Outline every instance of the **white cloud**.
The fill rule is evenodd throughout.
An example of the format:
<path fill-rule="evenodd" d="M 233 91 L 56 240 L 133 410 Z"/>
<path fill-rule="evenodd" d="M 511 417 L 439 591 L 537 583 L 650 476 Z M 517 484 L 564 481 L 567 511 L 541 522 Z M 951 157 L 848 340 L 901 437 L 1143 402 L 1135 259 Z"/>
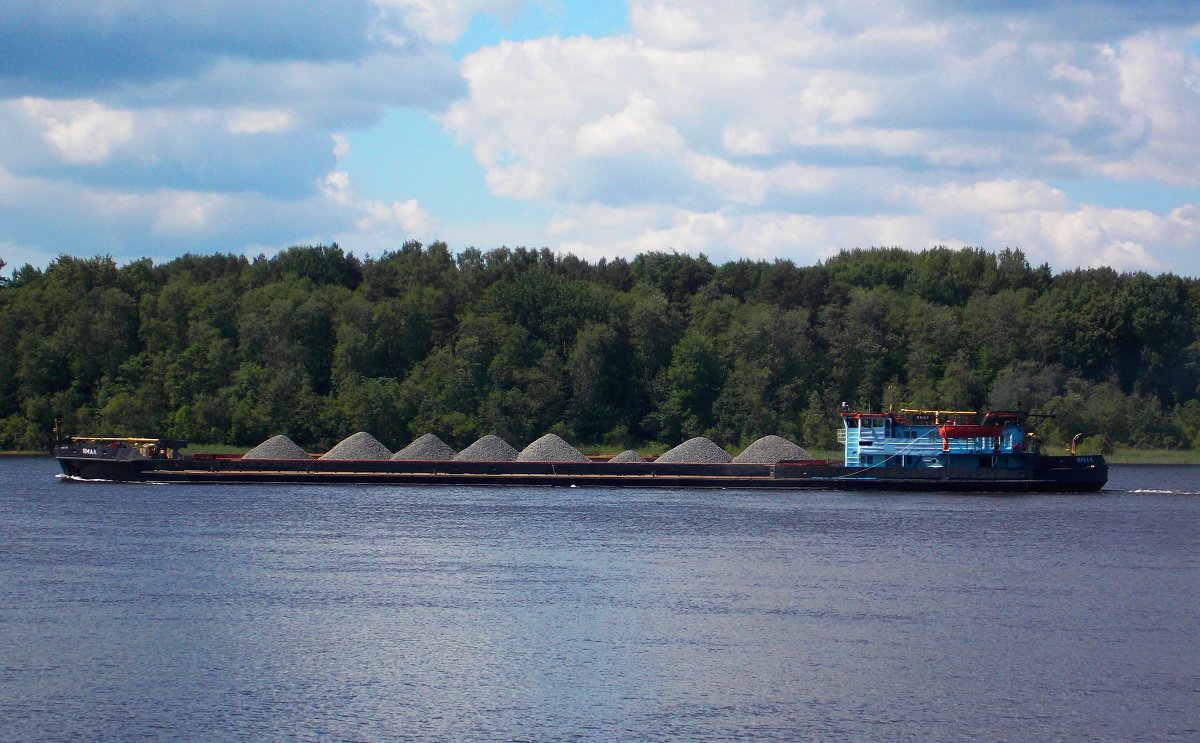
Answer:
<path fill-rule="evenodd" d="M 275 195 L 294 195 L 302 191 L 312 193 L 321 174 L 334 163 L 327 135 L 310 127 L 295 127 L 288 111 L 174 107 L 115 109 L 90 100 L 54 100 L 26 98 L 16 101 L 0 102 L 0 124 L 8 135 L 0 139 L 0 164 L 19 175 L 47 177 L 114 190 L 158 189 L 237 192 L 254 191 Z"/>
<path fill-rule="evenodd" d="M 789 256 L 803 263 L 811 263 L 829 257 L 846 248 L 880 245 L 927 246 L 931 225 L 925 218 L 910 216 L 820 217 L 810 215 L 764 212 L 748 214 L 735 211 L 695 212 L 681 209 L 609 208 L 594 205 L 563 210 L 549 225 L 548 234 L 556 248 L 590 258 L 618 255 L 628 257 L 647 251 L 706 253 L 711 259 L 723 261 L 746 257 L 768 260 L 782 256 Z M 856 240 L 867 234 L 871 239 L 863 243 Z"/>
<path fill-rule="evenodd" d="M 803 108 L 809 112 L 818 113 L 832 124 L 843 125 L 852 123 L 869 115 L 876 110 L 876 99 L 871 93 L 853 88 L 855 82 L 851 77 L 817 74 L 812 77 L 800 98 Z"/>
<path fill-rule="evenodd" d="M 384 240 L 397 245 L 408 239 L 420 239 L 436 228 L 436 220 L 414 199 L 386 202 L 363 197 L 354 190 L 347 172 L 333 171 L 326 176 L 322 190 L 326 199 L 342 208 L 353 217 L 353 225 L 356 232 L 366 236 L 374 243 Z"/>
<path fill-rule="evenodd" d="M 730 211 L 700 213 L 677 209 L 664 211 L 642 208 L 614 209 L 594 206 L 563 210 L 546 228 L 550 246 L 591 259 L 618 255 L 628 257 L 650 250 L 705 253 L 715 260 L 731 260 L 742 257 L 770 260 L 784 255 L 805 264 L 825 259 L 846 248 L 881 246 L 899 246 L 917 250 L 938 245 L 957 247 L 988 244 L 996 248 L 1020 246 L 1034 263 L 1048 262 L 1057 269 L 1108 265 L 1119 270 L 1180 270 L 1160 256 L 1164 250 L 1172 254 L 1194 254 L 1200 250 L 1200 206 L 1189 205 L 1164 216 L 1141 210 L 1103 209 L 1089 206 L 1038 210 L 985 210 L 948 220 L 920 213 L 892 215 L 830 216 L 762 212 L 749 214 Z"/>
<path fill-rule="evenodd" d="M 728 153 L 735 156 L 762 155 L 770 154 L 774 149 L 766 132 L 750 123 L 742 122 L 734 122 L 723 127 L 721 135 L 722 144 Z"/>
<path fill-rule="evenodd" d="M 801 165 L 793 162 L 787 162 L 770 170 L 768 174 L 771 187 L 775 190 L 782 193 L 804 193 L 811 194 L 818 193 L 833 187 L 835 180 L 835 175 L 833 170 Z"/>
<path fill-rule="evenodd" d="M 407 32 L 414 31 L 433 43 L 447 44 L 454 42 L 467 30 L 473 17 L 480 13 L 489 13 L 505 18 L 511 18 L 522 3 L 517 0 L 372 0 L 377 9 L 374 32 L 394 46 L 404 46 L 408 44 Z"/>
<path fill-rule="evenodd" d="M 250 134 L 271 133 L 284 131 L 294 125 L 294 118 L 289 112 L 280 110 L 234 110 L 229 114 L 226 129 L 230 134 Z"/>
<path fill-rule="evenodd" d="M 336 158 L 341 158 L 350 153 L 351 149 L 351 144 L 348 138 L 343 133 L 334 133 L 330 136 L 334 142 L 333 153 Z"/>
<path fill-rule="evenodd" d="M 6 40 L 0 71 L 0 217 L 0 233 L 13 264 L 63 252 L 170 255 L 187 250 L 224 250 L 343 236 L 385 241 L 422 237 L 437 224 L 412 194 L 371 199 L 330 173 L 349 152 L 347 132 L 372 126 L 390 107 L 407 106 L 436 112 L 465 88 L 449 51 L 430 42 L 462 30 L 476 11 L 511 12 L 518 2 L 425 3 L 359 0 L 212 0 L 202 12 L 140 0 L 104 5 L 13 0 L 0 6 L 0 36 Z"/>
<path fill-rule="evenodd" d="M 480 49 L 458 64 L 444 45 L 462 39 L 478 13 L 516 19 L 528 0 L 254 0 L 214 0 L 204 17 L 177 8 L 151 13 L 149 0 L 63 10 L 54 3 L 15 0 L 0 7 L 0 34 L 9 39 L 0 73 L 0 234 L 9 250 L 42 252 L 205 249 L 337 240 L 358 251 L 389 249 L 404 239 L 464 235 L 473 227 L 436 221 L 424 193 L 361 193 L 349 168 L 370 154 L 366 142 L 350 157 L 350 140 L 395 107 L 439 113 L 448 132 L 473 152 L 493 193 L 537 206 L 483 225 L 466 244 L 544 244 L 594 257 L 656 249 L 702 251 L 719 258 L 787 256 L 810 262 L 847 247 L 896 244 L 916 249 L 937 244 L 1015 246 L 1059 268 L 1108 262 L 1124 268 L 1180 269 L 1200 275 L 1200 137 L 1200 5 L 1152 1 L 1153 8 L 1110 0 L 1041 4 L 792 0 L 629 0 L 629 32 L 604 38 L 543 38 Z M 1101 184 L 1105 194 L 1140 186 L 1165 195 L 1152 211 L 1144 197 L 1121 208 L 1084 203 L 1069 183 Z M 529 213 L 554 213 L 548 224 L 529 224 Z"/>
<path fill-rule="evenodd" d="M 1118 100 L 1138 133 L 1144 135 L 1140 146 L 1129 158 L 1111 160 L 1102 164 L 1103 173 L 1118 178 L 1148 178 L 1193 186 L 1200 185 L 1200 136 L 1200 56 L 1189 51 L 1179 34 L 1147 33 L 1124 41 L 1115 54 L 1114 61 L 1119 79 Z"/>
<path fill-rule="evenodd" d="M 1006 181 L 982 181 L 965 184 L 951 183 L 929 188 L 917 188 L 913 194 L 913 200 L 926 214 L 984 214 L 1027 211 L 1062 211 L 1070 202 L 1062 191 L 1039 182 Z"/>
<path fill-rule="evenodd" d="M 664 248 L 731 254 L 818 256 L 838 248 L 896 244 L 916 249 L 937 244 L 1016 245 L 1060 268 L 1109 262 L 1124 268 L 1169 268 L 1165 255 L 1200 250 L 1200 233 L 1166 212 L 1109 208 L 1077 202 L 1051 182 L 1113 179 L 1194 186 L 1200 178 L 1200 59 L 1190 46 L 1200 26 L 1132 24 L 1127 36 L 1118 31 L 1132 17 L 1116 3 L 1091 6 L 1088 27 L 1059 33 L 1072 21 L 1055 10 L 997 8 L 983 13 L 939 2 L 731 3 L 714 0 L 635 0 L 630 3 L 631 34 L 607 38 L 544 38 L 481 49 L 462 63 L 470 94 L 449 108 L 443 123 L 476 153 L 494 193 L 550 206 L 559 214 L 546 233 L 553 246 L 590 254 Z M 1189 269 L 1200 274 L 1200 254 Z"/>
<path fill-rule="evenodd" d="M 355 226 L 359 232 L 370 233 L 388 232 L 394 234 L 396 244 L 407 238 L 424 236 L 434 229 L 435 223 L 430 214 L 413 199 L 394 201 L 387 203 L 375 200 L 364 201 L 361 205 L 366 214 L 355 221 Z"/>
<path fill-rule="evenodd" d="M 242 246 L 283 245 L 338 241 L 355 251 L 392 249 L 410 238 L 423 239 L 438 225 L 415 200 L 380 201 L 356 194 L 346 173 L 331 172 L 312 196 L 296 199 L 278 199 L 254 193 L 233 193 L 172 189 L 139 190 L 95 187 L 41 177 L 22 177 L 0 167 L 0 223 L 5 226 L 3 258 L 12 266 L 29 262 L 44 266 L 47 257 L 63 252 L 86 255 L 108 253 L 122 261 L 144 256 L 168 258 L 185 251 L 242 250 Z M 53 246 L 40 247 L 47 223 L 54 226 Z M 246 235 L 259 236 L 257 241 L 245 240 Z"/>
<path fill-rule="evenodd" d="M 25 97 L 20 102 L 26 114 L 41 126 L 43 138 L 50 143 L 65 162 L 73 164 L 98 164 L 108 159 L 113 150 L 129 142 L 133 137 L 133 115 L 129 112 L 108 108 L 92 100 L 53 100 Z"/>
<path fill-rule="evenodd" d="M 156 211 L 152 227 L 153 233 L 165 236 L 189 236 L 211 232 L 212 222 L 230 198 L 220 194 L 185 192 L 165 194 L 164 202 Z"/>
<path fill-rule="evenodd" d="M 633 94 L 624 110 L 584 124 L 579 127 L 576 136 L 576 152 L 582 157 L 642 155 L 658 156 L 678 151 L 683 143 L 683 139 L 675 128 L 661 123 L 655 102 L 640 94 Z"/>
<path fill-rule="evenodd" d="M 1032 247 L 1027 251 L 1034 259 L 1049 261 L 1053 265 L 1110 266 L 1122 270 L 1170 270 L 1175 268 L 1165 260 L 1156 256 L 1154 252 L 1200 251 L 1200 224 L 1188 217 L 1198 207 L 1191 205 L 1174 210 L 1166 217 L 1145 210 L 1107 209 L 1087 205 L 1065 210 L 1016 212 L 997 216 L 991 223 L 992 234 L 997 238 L 1004 238 L 1007 244 L 1024 244 Z"/>
<path fill-rule="evenodd" d="M 34 194 L 29 179 L 19 177 L 8 170 L 0 162 L 0 206 L 14 208 L 23 206 Z"/>
<path fill-rule="evenodd" d="M 673 3 L 658 3 L 630 2 L 631 24 L 639 36 L 662 48 L 673 49 L 683 49 L 707 46 L 713 43 L 717 38 L 719 31 L 696 16 L 688 7 Z"/>

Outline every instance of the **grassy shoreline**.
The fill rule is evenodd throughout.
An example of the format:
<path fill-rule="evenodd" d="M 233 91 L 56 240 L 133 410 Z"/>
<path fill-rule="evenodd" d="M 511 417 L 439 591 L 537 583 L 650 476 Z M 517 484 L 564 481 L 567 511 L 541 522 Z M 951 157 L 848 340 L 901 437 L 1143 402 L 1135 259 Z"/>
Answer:
<path fill-rule="evenodd" d="M 1200 465 L 1200 451 L 1192 450 L 1160 450 L 1138 449 L 1118 449 L 1116 452 L 1106 455 L 1106 461 L 1111 464 Z"/>

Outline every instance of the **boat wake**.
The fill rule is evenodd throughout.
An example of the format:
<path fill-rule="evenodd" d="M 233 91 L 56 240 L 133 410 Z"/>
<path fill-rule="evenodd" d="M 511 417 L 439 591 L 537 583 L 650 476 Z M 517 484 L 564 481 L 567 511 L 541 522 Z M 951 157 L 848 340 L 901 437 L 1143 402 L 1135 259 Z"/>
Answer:
<path fill-rule="evenodd" d="M 113 482 L 113 480 L 105 479 L 91 479 L 78 476 L 62 474 L 56 474 L 55 479 L 61 482 Z"/>
<path fill-rule="evenodd" d="M 1183 495 L 1200 495 L 1200 491 L 1192 490 L 1153 489 L 1135 489 L 1126 492 L 1137 494 L 1160 494 Z"/>
<path fill-rule="evenodd" d="M 172 484 L 178 484 L 164 481 L 124 481 L 112 479 L 94 478 L 85 478 L 78 476 L 59 474 L 54 474 L 55 479 L 61 482 L 100 483 L 114 483 L 121 482 L 125 484 L 169 485 Z"/>

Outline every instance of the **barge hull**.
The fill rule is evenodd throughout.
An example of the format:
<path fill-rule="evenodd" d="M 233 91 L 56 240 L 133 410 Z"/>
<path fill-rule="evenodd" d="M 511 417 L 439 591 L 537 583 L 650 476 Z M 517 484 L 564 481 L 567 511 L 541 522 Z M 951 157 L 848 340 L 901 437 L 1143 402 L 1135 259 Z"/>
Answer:
<path fill-rule="evenodd" d="M 454 485 L 512 486 L 822 489 L 826 490 L 980 492 L 1081 492 L 1099 490 L 1107 481 L 1107 467 L 1099 457 L 1044 457 L 1021 469 L 978 469 L 877 467 L 868 469 L 799 462 L 771 464 L 643 464 L 511 462 L 433 462 L 203 459 L 148 459 L 60 455 L 58 459 L 68 478 L 121 482 L 326 484 L 349 485 Z"/>

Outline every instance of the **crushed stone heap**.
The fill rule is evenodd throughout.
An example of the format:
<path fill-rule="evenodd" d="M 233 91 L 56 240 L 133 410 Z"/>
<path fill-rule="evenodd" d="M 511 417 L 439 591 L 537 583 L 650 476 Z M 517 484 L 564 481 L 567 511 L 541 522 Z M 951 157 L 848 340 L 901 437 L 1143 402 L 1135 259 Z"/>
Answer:
<path fill-rule="evenodd" d="M 391 456 L 391 460 L 424 461 L 444 461 L 453 459 L 455 455 L 454 449 L 449 446 L 433 433 L 427 433 L 411 443 Z"/>
<path fill-rule="evenodd" d="M 320 457 L 323 460 L 386 460 L 391 458 L 391 451 L 369 433 L 363 432 L 358 432 L 346 438 Z"/>
<path fill-rule="evenodd" d="M 732 461 L 732 456 L 723 449 L 710 440 L 704 437 L 695 437 L 669 450 L 659 457 L 655 462 L 664 463 L 728 463 Z"/>
<path fill-rule="evenodd" d="M 288 437 L 284 435 L 277 435 L 272 437 L 245 453 L 242 458 L 247 459 L 309 459 L 308 454 Z"/>
<path fill-rule="evenodd" d="M 581 453 L 560 437 L 552 433 L 548 433 L 531 443 L 517 455 L 517 461 L 526 462 L 589 462 L 590 460 L 585 454 Z"/>
<path fill-rule="evenodd" d="M 772 464 L 787 460 L 803 460 L 812 458 L 809 452 L 802 447 L 785 438 L 775 435 L 769 435 L 756 440 L 732 460 L 739 463 Z"/>
<path fill-rule="evenodd" d="M 631 450 L 626 450 L 608 460 L 609 463 L 642 463 L 646 461 L 637 451 Z"/>
<path fill-rule="evenodd" d="M 518 451 L 498 436 L 490 434 L 481 438 L 457 454 L 454 459 L 458 461 L 515 461 L 518 455 Z"/>

